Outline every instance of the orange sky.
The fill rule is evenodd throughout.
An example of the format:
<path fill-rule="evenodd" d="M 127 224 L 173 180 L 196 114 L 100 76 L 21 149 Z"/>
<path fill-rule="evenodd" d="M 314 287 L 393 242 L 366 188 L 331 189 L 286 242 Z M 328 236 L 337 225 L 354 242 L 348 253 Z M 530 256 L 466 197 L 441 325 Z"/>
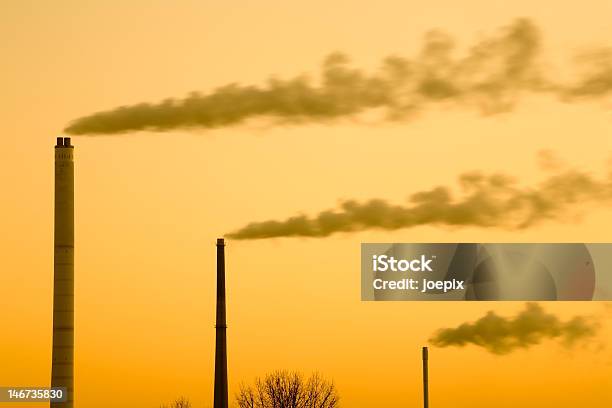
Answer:
<path fill-rule="evenodd" d="M 572 165 L 601 175 L 610 156 L 609 135 L 612 116 L 602 103 L 564 104 L 545 98 L 531 98 L 509 114 L 484 118 L 470 110 L 432 110 L 415 122 L 364 127 L 350 122 L 269 128 L 253 125 L 198 132 L 75 138 L 76 274 L 76 402 L 81 407 L 153 407 L 185 394 L 199 407 L 212 405 L 215 239 L 254 220 L 283 219 L 300 211 L 310 214 L 335 206 L 340 198 L 381 198 L 400 203 L 412 192 L 454 182 L 457 174 L 467 170 L 503 171 L 515 175 L 526 185 L 539 179 L 536 152 L 550 148 Z M 610 45 L 612 3 L 608 1 L 463 1 L 328 1 L 291 2 L 275 1 L 65 1 L 3 1 L 0 17 L 2 143 L 0 219 L 0 385 L 48 385 L 50 376 L 53 243 L 53 143 L 65 124 L 76 117 L 121 105 L 185 95 L 192 90 L 206 91 L 229 82 L 260 83 L 271 75 L 286 76 L 316 71 L 323 57 L 336 49 L 350 54 L 358 67 L 373 68 L 386 54 L 414 54 L 426 30 L 441 27 L 466 45 L 524 15 L 541 27 L 548 58 L 556 64 L 586 46 Z M 317 370 L 336 381 L 344 407 L 417 407 L 420 403 L 420 347 L 436 329 L 475 319 L 490 309 L 509 315 L 522 308 L 522 303 L 361 303 L 359 255 L 360 242 L 506 242 L 608 242 L 612 213 L 597 207 L 587 209 L 580 220 L 544 224 L 521 232 L 496 229 L 423 227 L 395 231 L 340 234 L 327 238 L 229 242 L 227 248 L 230 394 L 243 382 L 276 369 Z M 608 407 L 612 402 L 612 334 L 607 326 L 594 345 L 568 351 L 552 342 L 506 356 L 493 356 L 475 347 L 431 350 L 431 404 L 437 407 Z M 599 303 L 557 303 L 544 306 L 562 316 L 603 313 Z"/>

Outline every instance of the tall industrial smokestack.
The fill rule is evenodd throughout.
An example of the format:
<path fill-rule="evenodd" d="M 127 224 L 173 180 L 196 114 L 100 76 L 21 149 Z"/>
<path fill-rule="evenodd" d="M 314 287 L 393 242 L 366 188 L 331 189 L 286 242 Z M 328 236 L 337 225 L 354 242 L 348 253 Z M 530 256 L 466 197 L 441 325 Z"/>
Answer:
<path fill-rule="evenodd" d="M 423 373 L 423 396 L 424 408 L 429 408 L 428 380 L 428 348 L 423 346 L 422 351 Z"/>
<path fill-rule="evenodd" d="M 216 337 L 215 360 L 214 406 L 214 408 L 228 408 L 228 390 L 227 367 L 226 316 L 225 277 L 225 259 L 224 248 L 225 246 L 224 239 L 220 238 L 216 242 L 217 250 L 217 290 L 216 313 Z"/>
<path fill-rule="evenodd" d="M 73 408 L 73 402 L 74 315 L 74 178 L 73 147 L 70 142 L 70 138 L 58 137 L 55 149 L 55 196 L 54 219 L 54 278 L 53 301 L 53 329 L 51 387 L 66 387 L 66 402 L 52 402 L 50 407 L 63 408 Z"/>

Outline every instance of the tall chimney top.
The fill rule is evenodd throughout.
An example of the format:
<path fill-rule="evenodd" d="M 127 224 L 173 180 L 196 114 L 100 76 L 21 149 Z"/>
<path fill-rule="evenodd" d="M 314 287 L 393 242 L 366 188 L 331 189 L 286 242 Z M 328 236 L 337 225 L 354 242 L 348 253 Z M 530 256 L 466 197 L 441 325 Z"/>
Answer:
<path fill-rule="evenodd" d="M 55 147 L 56 148 L 73 148 L 73 146 L 71 144 L 71 138 L 69 137 L 57 137 L 57 143 Z"/>
<path fill-rule="evenodd" d="M 422 354 L 423 376 L 423 396 L 424 408 L 429 408 L 429 398 L 428 375 L 428 347 L 422 347 Z"/>
<path fill-rule="evenodd" d="M 216 245 L 219 246 L 225 246 L 224 239 L 222 238 L 218 238 L 216 242 Z"/>

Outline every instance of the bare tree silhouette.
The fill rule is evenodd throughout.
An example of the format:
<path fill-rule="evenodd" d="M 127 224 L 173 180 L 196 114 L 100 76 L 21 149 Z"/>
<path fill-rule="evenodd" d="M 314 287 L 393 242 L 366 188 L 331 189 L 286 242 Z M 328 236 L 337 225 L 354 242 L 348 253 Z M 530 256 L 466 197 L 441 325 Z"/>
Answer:
<path fill-rule="evenodd" d="M 334 408 L 339 406 L 339 397 L 333 382 L 325 380 L 320 374 L 316 373 L 307 378 L 297 372 L 278 371 L 256 379 L 254 386 L 242 385 L 236 397 L 239 408 Z"/>
<path fill-rule="evenodd" d="M 191 408 L 192 406 L 190 402 L 187 398 L 183 397 L 180 397 L 172 403 L 168 405 L 169 404 L 164 404 L 160 405 L 160 408 Z"/>

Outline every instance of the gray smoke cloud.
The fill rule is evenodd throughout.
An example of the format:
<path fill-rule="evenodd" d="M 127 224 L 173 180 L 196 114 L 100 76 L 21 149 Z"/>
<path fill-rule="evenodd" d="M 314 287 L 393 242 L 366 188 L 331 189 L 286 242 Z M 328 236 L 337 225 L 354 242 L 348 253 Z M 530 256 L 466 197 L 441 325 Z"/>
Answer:
<path fill-rule="evenodd" d="M 298 215 L 281 221 L 273 220 L 251 223 L 226 236 L 235 239 L 264 239 L 278 237 L 324 237 L 341 232 L 352 232 L 372 229 L 391 230 L 427 225 L 494 227 L 513 229 L 527 228 L 545 220 L 557 219 L 582 208 L 588 203 L 602 203 L 612 201 L 612 174 L 603 179 L 598 179 L 585 172 L 571 169 L 560 169 L 534 187 L 519 187 L 513 178 L 502 174 L 485 175 L 479 172 L 466 173 L 459 177 L 459 184 L 462 194 L 455 199 L 449 187 L 441 186 L 412 194 L 407 206 L 395 205 L 380 199 L 374 199 L 362 203 L 351 200 L 342 202 L 339 209 L 324 211 L 313 217 Z"/>
<path fill-rule="evenodd" d="M 462 347 L 470 344 L 482 347 L 493 354 L 507 354 L 517 349 L 526 348 L 536 345 L 545 340 L 554 339 L 560 340 L 561 344 L 569 347 L 582 340 L 592 338 L 597 332 L 599 324 L 593 317 L 577 316 L 565 321 L 560 320 L 557 316 L 545 312 L 538 303 L 527 303 L 525 309 L 512 318 L 499 316 L 491 310 L 483 317 L 472 323 L 464 323 L 455 328 L 445 328 L 438 331 L 429 341 L 434 345 L 440 347 L 457 346 Z"/>
<path fill-rule="evenodd" d="M 381 108 L 385 113 L 385 120 L 401 120 L 411 117 L 429 105 L 443 103 L 474 107 L 484 114 L 494 114 L 510 110 L 525 92 L 552 94 L 566 101 L 588 98 L 601 98 L 612 93 L 612 51 L 600 50 L 584 56 L 578 62 L 583 71 L 579 79 L 570 83 L 560 84 L 543 74 L 540 61 L 541 45 L 539 29 L 528 19 L 518 19 L 497 34 L 476 43 L 463 57 L 456 57 L 453 38 L 443 32 L 433 31 L 426 35 L 420 52 L 411 59 L 395 56 L 386 58 L 377 72 L 368 74 L 351 67 L 345 54 L 335 53 L 326 58 L 322 66 L 319 81 L 313 84 L 306 76 L 300 76 L 288 80 L 272 79 L 264 86 L 226 85 L 207 94 L 193 93 L 182 99 L 169 99 L 156 104 L 144 103 L 96 113 L 75 120 L 63 130 L 72 135 L 115 134 L 144 130 L 161 132 L 179 128 L 220 128 L 239 124 L 249 119 L 259 117 L 271 118 L 277 123 L 296 123 L 326 121 L 347 117 L 375 108 Z"/>

